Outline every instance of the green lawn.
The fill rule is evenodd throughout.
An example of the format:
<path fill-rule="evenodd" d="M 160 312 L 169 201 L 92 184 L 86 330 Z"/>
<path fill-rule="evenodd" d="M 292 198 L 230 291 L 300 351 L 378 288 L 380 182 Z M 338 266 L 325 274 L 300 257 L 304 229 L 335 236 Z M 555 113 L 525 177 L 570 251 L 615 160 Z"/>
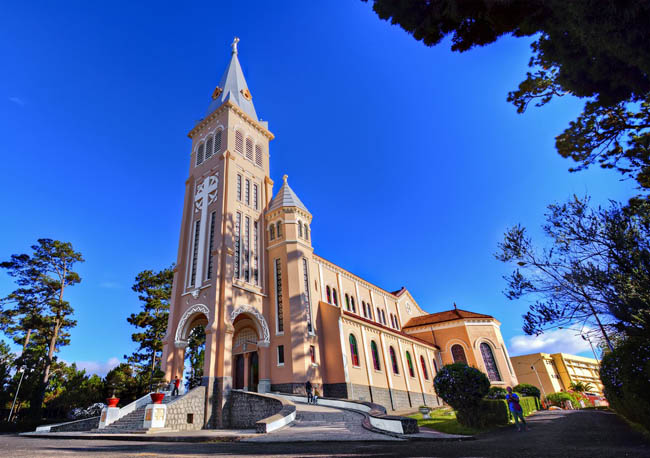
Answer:
<path fill-rule="evenodd" d="M 410 416 L 418 421 L 418 426 L 432 429 L 441 432 L 451 434 L 472 435 L 480 433 L 486 430 L 472 428 L 460 425 L 457 420 L 455 412 L 451 410 L 441 409 L 437 409 L 430 412 L 431 419 L 423 419 L 421 412 Z"/>

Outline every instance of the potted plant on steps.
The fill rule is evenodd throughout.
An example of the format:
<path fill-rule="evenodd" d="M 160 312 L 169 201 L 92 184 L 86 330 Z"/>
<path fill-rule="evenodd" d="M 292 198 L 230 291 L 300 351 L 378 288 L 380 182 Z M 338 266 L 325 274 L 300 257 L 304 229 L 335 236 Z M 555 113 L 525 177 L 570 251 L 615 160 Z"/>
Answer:
<path fill-rule="evenodd" d="M 431 419 L 430 415 L 429 414 L 431 410 L 429 407 L 423 405 L 419 407 L 419 411 L 422 415 L 423 419 Z"/>
<path fill-rule="evenodd" d="M 114 390 L 113 388 L 111 397 L 110 397 L 106 399 L 107 403 L 107 407 L 117 407 L 118 403 L 120 399 L 115 395 L 115 388 Z"/>
<path fill-rule="evenodd" d="M 150 394 L 151 399 L 154 404 L 162 404 L 162 400 L 163 400 L 165 396 L 165 392 L 162 392 L 163 384 L 159 384 L 161 383 L 155 385 L 155 391 Z"/>

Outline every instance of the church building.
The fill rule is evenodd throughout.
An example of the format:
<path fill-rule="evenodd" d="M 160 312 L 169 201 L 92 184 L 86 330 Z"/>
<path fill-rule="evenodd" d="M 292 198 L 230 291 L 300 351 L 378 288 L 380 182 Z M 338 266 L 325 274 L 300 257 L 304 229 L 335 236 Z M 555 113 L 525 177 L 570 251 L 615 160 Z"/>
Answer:
<path fill-rule="evenodd" d="M 165 337 L 162 362 L 167 381 L 184 375 L 184 354 L 190 332 L 196 325 L 205 327 L 206 336 L 203 381 L 206 388 L 206 427 L 221 427 L 221 410 L 231 389 L 270 392 L 304 393 L 304 384 L 309 379 L 322 396 L 371 401 L 390 409 L 442 405 L 433 388 L 433 379 L 441 366 L 459 360 L 484 371 L 495 386 L 515 385 L 517 381 L 496 318 L 455 308 L 431 314 L 424 311 L 405 287 L 392 292 L 366 281 L 314 252 L 313 244 L 318 244 L 311 231 L 312 213 L 290 186 L 286 174 L 275 195 L 270 175 L 269 144 L 274 137 L 267 122 L 259 119 L 238 58 L 237 42 L 235 38 L 229 63 L 211 98 L 206 114 L 188 133 L 192 143 L 167 333 Z"/>

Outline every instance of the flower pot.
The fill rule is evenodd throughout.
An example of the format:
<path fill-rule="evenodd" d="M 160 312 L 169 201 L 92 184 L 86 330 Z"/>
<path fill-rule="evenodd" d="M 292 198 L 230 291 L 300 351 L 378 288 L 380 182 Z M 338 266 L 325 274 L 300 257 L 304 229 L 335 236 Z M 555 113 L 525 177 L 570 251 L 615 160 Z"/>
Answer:
<path fill-rule="evenodd" d="M 164 393 L 151 393 L 150 396 L 154 404 L 161 404 L 163 399 L 165 395 Z"/>
<path fill-rule="evenodd" d="M 119 403 L 119 398 L 113 397 L 111 397 L 106 399 L 108 408 L 109 407 L 117 407 L 118 401 Z"/>
<path fill-rule="evenodd" d="M 427 407 L 421 407 L 420 409 L 419 407 L 419 411 L 422 415 L 424 420 L 425 419 L 430 419 L 429 412 L 430 414 L 431 409 Z"/>

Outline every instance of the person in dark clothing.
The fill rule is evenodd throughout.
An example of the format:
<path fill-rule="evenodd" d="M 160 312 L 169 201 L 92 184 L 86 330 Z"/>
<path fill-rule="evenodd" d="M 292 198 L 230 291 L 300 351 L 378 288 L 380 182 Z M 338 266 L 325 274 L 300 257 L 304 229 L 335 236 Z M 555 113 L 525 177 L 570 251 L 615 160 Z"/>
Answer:
<path fill-rule="evenodd" d="M 314 403 L 313 402 L 313 388 L 311 383 L 309 380 L 305 383 L 305 387 L 307 394 L 307 398 L 308 404 Z"/>
<path fill-rule="evenodd" d="M 177 396 L 179 393 L 180 380 L 177 375 L 174 380 L 173 383 L 173 387 L 174 385 L 171 395 L 173 396 Z"/>

